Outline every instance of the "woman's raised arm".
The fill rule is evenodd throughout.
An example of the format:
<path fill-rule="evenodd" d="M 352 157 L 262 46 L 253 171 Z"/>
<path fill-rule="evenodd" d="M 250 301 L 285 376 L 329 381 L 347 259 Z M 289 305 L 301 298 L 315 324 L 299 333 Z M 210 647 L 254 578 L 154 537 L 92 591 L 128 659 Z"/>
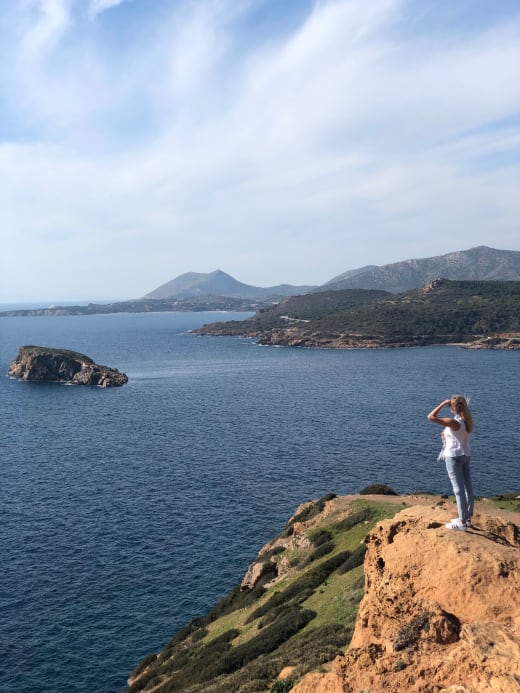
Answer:
<path fill-rule="evenodd" d="M 450 417 L 439 417 L 438 415 L 442 408 L 451 405 L 451 399 L 445 399 L 430 412 L 427 416 L 428 420 L 439 425 L 446 426 L 454 430 L 458 430 L 460 426 L 459 422 Z"/>

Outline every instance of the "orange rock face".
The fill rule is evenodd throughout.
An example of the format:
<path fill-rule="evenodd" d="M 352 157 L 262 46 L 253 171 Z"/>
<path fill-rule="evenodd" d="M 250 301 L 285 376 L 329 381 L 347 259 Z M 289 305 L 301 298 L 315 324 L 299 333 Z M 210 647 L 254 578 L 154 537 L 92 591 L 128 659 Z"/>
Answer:
<path fill-rule="evenodd" d="M 430 693 L 446 690 L 452 691 L 513 693 L 520 691 L 520 532 L 518 514 L 481 512 L 474 517 L 475 528 L 466 532 L 448 530 L 443 525 L 451 518 L 443 507 L 416 506 L 402 511 L 392 519 L 380 522 L 367 539 L 367 553 L 365 563 L 365 596 L 361 603 L 350 648 L 345 655 L 336 659 L 333 672 L 305 678 L 293 689 L 294 693 L 327 692 L 358 693 L 362 691 L 400 693 L 407 691 Z"/>

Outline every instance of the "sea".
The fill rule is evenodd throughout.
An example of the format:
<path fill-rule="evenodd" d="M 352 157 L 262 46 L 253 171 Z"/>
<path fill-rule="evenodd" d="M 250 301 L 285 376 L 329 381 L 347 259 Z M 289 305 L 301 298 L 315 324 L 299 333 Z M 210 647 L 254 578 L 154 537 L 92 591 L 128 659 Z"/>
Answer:
<path fill-rule="evenodd" d="M 197 336 L 189 331 L 208 322 L 248 316 L 218 312 L 0 318 L 0 510 L 0 690 L 4 693 L 121 693 L 133 668 L 150 652 L 159 652 L 179 628 L 208 610 L 240 580 L 262 546 L 281 531 L 300 503 L 329 493 L 352 494 L 373 483 L 386 483 L 399 493 L 450 491 L 445 469 L 436 460 L 440 444 L 440 428 L 428 422 L 425 416 L 438 402 L 456 392 L 470 397 L 475 420 L 472 459 L 475 492 L 481 496 L 520 491 L 519 470 L 520 432 L 519 376 L 520 352 L 469 350 L 455 347 L 343 350 L 263 347 L 248 338 Z M 7 378 L 7 367 L 23 344 L 70 348 L 128 374 L 128 385 L 112 389 L 23 382 Z"/>

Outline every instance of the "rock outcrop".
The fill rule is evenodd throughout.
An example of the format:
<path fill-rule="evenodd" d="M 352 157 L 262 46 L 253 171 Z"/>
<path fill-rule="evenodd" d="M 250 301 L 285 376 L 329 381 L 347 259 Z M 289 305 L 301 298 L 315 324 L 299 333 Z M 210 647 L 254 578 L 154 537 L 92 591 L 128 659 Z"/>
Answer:
<path fill-rule="evenodd" d="M 279 535 L 262 548 L 242 583 L 221 600 L 207 616 L 197 618 L 178 632 L 161 653 L 148 655 L 134 670 L 126 693 L 155 693 L 160 690 L 196 693 L 263 693 L 276 690 L 297 693 L 496 693 L 520 692 L 520 531 L 519 498 L 513 494 L 477 501 L 473 528 L 464 533 L 444 528 L 456 509 L 453 501 L 427 494 L 337 496 L 329 493 L 321 499 L 302 504 Z"/>
<path fill-rule="evenodd" d="M 59 382 L 104 387 L 120 386 L 128 382 L 128 377 L 116 369 L 106 366 L 97 364 L 86 355 L 71 350 L 50 348 L 38 346 L 21 346 L 17 357 L 11 363 L 7 372 L 10 377 L 31 381 L 44 382 Z"/>
<path fill-rule="evenodd" d="M 520 691 L 520 526 L 517 514 L 478 513 L 474 528 L 466 533 L 445 529 L 444 524 L 450 516 L 439 505 L 432 507 L 413 507 L 402 511 L 392 519 L 380 522 L 366 538 L 367 552 L 365 562 L 365 595 L 361 603 L 351 644 L 346 654 L 336 659 L 330 672 L 323 674 L 310 674 L 292 689 L 294 693 L 323 693 L 336 690 L 351 693 L 360 691 L 400 693 L 404 691 L 427 693 L 450 691 L 511 693 Z"/>

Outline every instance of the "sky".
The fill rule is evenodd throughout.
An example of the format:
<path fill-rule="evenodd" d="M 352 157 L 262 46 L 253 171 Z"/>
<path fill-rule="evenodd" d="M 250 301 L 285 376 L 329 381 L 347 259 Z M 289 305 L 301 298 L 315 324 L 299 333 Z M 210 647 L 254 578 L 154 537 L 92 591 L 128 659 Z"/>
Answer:
<path fill-rule="evenodd" d="M 242 282 L 258 286 L 322 284 L 345 270 L 449 253 L 481 245 L 520 251 L 520 2 L 516 0 L 161 0 L 3 0 L 0 9 L 0 301 L 137 298 L 183 273 L 223 270 Z"/>

